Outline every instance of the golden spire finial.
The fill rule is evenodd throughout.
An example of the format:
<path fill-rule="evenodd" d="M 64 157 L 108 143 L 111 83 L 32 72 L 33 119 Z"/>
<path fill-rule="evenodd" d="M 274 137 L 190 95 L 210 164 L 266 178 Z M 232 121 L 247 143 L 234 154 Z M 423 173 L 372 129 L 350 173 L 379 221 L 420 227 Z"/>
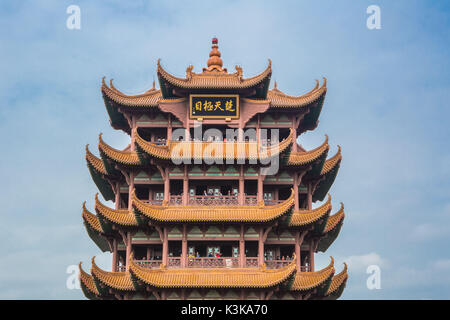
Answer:
<path fill-rule="evenodd" d="M 219 50 L 218 49 L 218 40 L 215 36 L 212 40 L 212 49 L 209 55 L 210 58 L 208 59 L 207 64 L 207 68 L 204 68 L 203 71 L 211 71 L 215 69 L 219 71 L 225 71 L 226 73 L 226 69 L 222 68 L 223 64 L 223 62 L 221 58 L 221 54 Z"/>
<path fill-rule="evenodd" d="M 277 89 L 277 82 L 275 79 L 274 84 L 274 89 Z"/>
<path fill-rule="evenodd" d="M 212 49 L 209 55 L 210 59 L 209 57 L 207 64 L 208 67 L 213 66 L 217 66 L 222 67 L 223 63 L 220 57 L 221 57 L 221 54 L 219 50 L 218 49 L 218 40 L 217 38 L 213 38 L 212 41 Z"/>

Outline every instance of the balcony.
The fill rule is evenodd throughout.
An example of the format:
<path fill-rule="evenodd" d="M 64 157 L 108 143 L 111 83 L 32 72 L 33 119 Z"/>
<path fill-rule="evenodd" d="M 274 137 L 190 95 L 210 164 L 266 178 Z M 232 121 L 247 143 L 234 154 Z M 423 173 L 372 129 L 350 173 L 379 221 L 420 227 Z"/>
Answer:
<path fill-rule="evenodd" d="M 239 261 L 239 257 L 223 257 L 219 258 L 213 257 L 188 257 L 186 263 L 186 268 L 240 268 Z M 267 260 L 265 261 L 267 269 L 280 269 L 290 264 L 292 260 Z M 141 266 L 147 268 L 159 268 L 162 263 L 162 260 L 136 260 L 136 263 Z M 181 268 L 181 257 L 168 257 L 168 268 Z M 244 268 L 258 268 L 258 257 L 246 257 Z M 307 272 L 310 270 L 309 266 L 301 266 L 301 272 Z M 118 271 L 125 271 L 125 266 L 119 266 Z"/>
<path fill-rule="evenodd" d="M 217 195 L 209 195 L 207 196 L 190 196 L 188 199 L 188 205 L 206 206 L 210 206 L 212 205 L 216 206 L 239 205 L 238 196 L 230 195 L 223 196 Z M 258 206 L 257 195 L 244 195 L 244 201 L 243 205 L 250 206 Z M 175 206 L 179 205 L 183 205 L 183 195 L 170 195 L 169 205 Z M 286 200 L 264 200 L 265 205 L 270 206 L 275 205 L 281 203 Z M 163 200 L 143 200 L 143 202 L 153 205 L 158 206 L 162 205 Z"/>

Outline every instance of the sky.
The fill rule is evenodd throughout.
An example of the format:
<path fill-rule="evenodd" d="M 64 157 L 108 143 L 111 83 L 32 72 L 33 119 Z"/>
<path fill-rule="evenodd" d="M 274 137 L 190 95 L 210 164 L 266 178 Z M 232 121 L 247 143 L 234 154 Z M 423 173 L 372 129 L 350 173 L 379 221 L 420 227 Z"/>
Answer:
<path fill-rule="evenodd" d="M 345 205 L 346 218 L 339 237 L 327 251 L 316 256 L 316 268 L 327 266 L 330 254 L 334 257 L 337 271 L 347 262 L 350 276 L 342 299 L 450 299 L 450 212 L 449 89 L 450 5 L 447 1 L 383 0 L 259 1 L 75 1 L 8 1 L 0 2 L 0 177 L 1 181 L 0 268 L 0 299 L 84 299 L 82 292 L 67 285 L 70 268 L 82 261 L 85 270 L 90 270 L 90 258 L 95 255 L 101 268 L 110 268 L 110 254 L 102 254 L 88 236 L 82 224 L 81 209 L 84 200 L 92 211 L 97 189 L 89 174 L 84 158 L 84 148 L 87 143 L 95 151 L 100 131 L 108 144 L 121 149 L 130 142 L 127 135 L 110 127 L 100 91 L 101 78 L 114 79 L 115 86 L 127 94 L 137 94 L 148 90 L 156 78 L 156 62 L 159 57 L 166 71 L 184 77 L 186 67 L 191 64 L 197 72 L 206 65 L 212 37 L 217 37 L 224 64 L 231 72 L 236 64 L 243 67 L 245 77 L 256 75 L 266 68 L 268 58 L 272 60 L 273 78 L 284 93 L 298 96 L 314 87 L 316 79 L 328 78 L 328 92 L 317 129 L 299 136 L 298 142 L 308 150 L 322 144 L 325 134 L 330 135 L 331 155 L 342 145 L 343 162 L 331 192 L 335 212 L 342 201 Z M 68 5 L 78 5 L 81 10 L 81 30 L 70 30 L 66 25 Z M 369 30 L 366 25 L 368 5 L 378 5 L 381 10 L 381 29 Z M 372 265 L 379 266 L 381 288 L 369 290 L 367 268 Z"/>

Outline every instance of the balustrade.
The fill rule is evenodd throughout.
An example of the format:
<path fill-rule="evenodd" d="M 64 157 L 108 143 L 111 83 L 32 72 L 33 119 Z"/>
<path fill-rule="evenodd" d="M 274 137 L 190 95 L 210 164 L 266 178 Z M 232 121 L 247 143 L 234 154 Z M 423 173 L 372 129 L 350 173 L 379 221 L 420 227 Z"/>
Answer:
<path fill-rule="evenodd" d="M 223 257 L 219 258 L 215 257 L 188 257 L 186 265 L 187 268 L 240 268 L 239 257 Z M 269 269 L 277 269 L 282 268 L 290 264 L 293 260 L 265 260 L 266 266 Z M 139 265 L 146 268 L 160 268 L 163 260 L 136 260 L 135 262 Z M 244 268 L 258 268 L 258 257 L 246 257 L 245 260 Z M 180 268 L 182 257 L 168 257 L 168 267 L 173 268 Z M 301 266 L 300 272 L 308 272 L 311 270 L 309 266 Z M 126 271 L 126 266 L 122 265 L 118 267 L 118 271 L 122 272 Z"/>
<path fill-rule="evenodd" d="M 207 195 L 209 196 L 189 196 L 188 200 L 188 204 L 191 205 L 207 206 L 210 205 L 239 205 L 238 196 L 231 195 L 221 196 Z M 249 206 L 258 206 L 257 195 L 246 195 L 244 198 L 244 205 Z M 183 195 L 171 195 L 170 198 L 169 205 L 183 205 Z M 143 200 L 143 202 L 153 205 L 158 206 L 162 205 L 163 201 L 161 200 Z M 280 203 L 285 200 L 265 200 L 264 202 L 266 206 L 272 206 Z"/>

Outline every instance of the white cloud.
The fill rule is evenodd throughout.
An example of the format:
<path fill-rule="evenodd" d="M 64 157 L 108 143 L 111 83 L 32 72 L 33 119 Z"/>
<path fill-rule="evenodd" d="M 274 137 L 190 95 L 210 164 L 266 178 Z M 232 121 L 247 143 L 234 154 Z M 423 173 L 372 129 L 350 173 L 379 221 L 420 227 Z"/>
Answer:
<path fill-rule="evenodd" d="M 368 266 L 372 265 L 376 265 L 380 267 L 385 267 L 388 265 L 387 261 L 378 254 L 374 252 L 362 255 L 357 255 L 341 258 L 339 259 L 347 263 L 350 272 L 360 273 L 363 272 L 365 273 Z"/>

